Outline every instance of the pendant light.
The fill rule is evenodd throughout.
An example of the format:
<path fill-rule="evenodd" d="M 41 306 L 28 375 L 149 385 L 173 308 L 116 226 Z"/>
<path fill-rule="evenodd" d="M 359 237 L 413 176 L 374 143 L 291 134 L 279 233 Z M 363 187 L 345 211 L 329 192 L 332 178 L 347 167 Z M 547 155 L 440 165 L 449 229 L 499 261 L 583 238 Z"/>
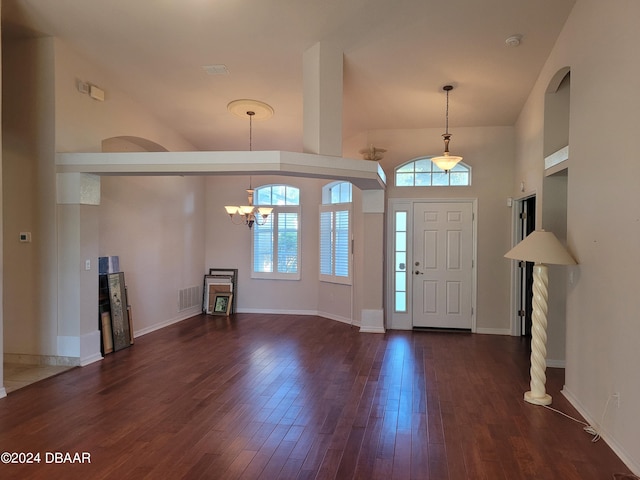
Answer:
<path fill-rule="evenodd" d="M 224 207 L 233 224 L 245 224 L 251 229 L 254 224 L 263 225 L 267 222 L 269 216 L 272 212 L 273 208 L 269 207 L 254 207 L 253 202 L 254 189 L 252 189 L 250 176 L 250 183 L 249 187 L 246 191 L 248 195 L 248 205 L 235 206 L 229 205 Z M 249 151 L 252 151 L 252 121 L 258 112 L 258 118 L 265 119 L 273 115 L 273 110 L 269 105 L 253 100 L 238 100 L 228 104 L 228 110 L 238 116 L 247 116 L 249 119 Z"/>
<path fill-rule="evenodd" d="M 442 88 L 446 93 L 446 105 L 445 128 L 445 133 L 443 135 L 445 147 L 443 155 L 431 158 L 431 161 L 437 165 L 441 169 L 448 173 L 455 165 L 461 161 L 463 157 L 451 155 L 449 151 L 449 144 L 451 135 L 448 131 L 449 101 L 449 92 L 453 89 L 453 85 L 446 85 Z"/>

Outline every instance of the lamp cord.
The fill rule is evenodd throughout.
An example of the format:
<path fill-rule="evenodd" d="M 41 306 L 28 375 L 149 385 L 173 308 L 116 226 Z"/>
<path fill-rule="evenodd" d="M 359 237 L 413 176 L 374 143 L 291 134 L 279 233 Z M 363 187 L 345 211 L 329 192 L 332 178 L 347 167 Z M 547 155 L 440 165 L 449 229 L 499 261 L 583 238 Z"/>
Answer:
<path fill-rule="evenodd" d="M 596 426 L 588 424 L 569 415 L 561 411 L 546 405 L 542 405 L 546 408 L 550 410 L 560 414 L 574 421 L 583 425 L 583 430 L 593 436 L 591 442 L 595 443 L 602 437 L 599 431 L 604 423 L 604 419 L 610 402 L 614 395 L 610 395 L 604 407 L 601 418 L 600 425 Z"/>
<path fill-rule="evenodd" d="M 557 413 L 562 415 L 582 425 L 584 425 L 583 430 L 588 433 L 592 435 L 593 437 L 591 441 L 594 443 L 598 441 L 601 437 L 599 433 L 597 432 L 597 428 L 584 422 L 573 417 L 561 411 L 543 404 L 543 407 Z"/>
<path fill-rule="evenodd" d="M 598 441 L 601 437 L 601 435 L 598 431 L 598 427 L 590 425 L 567 414 L 561 411 L 546 405 L 541 405 L 545 408 L 562 415 L 574 421 L 583 425 L 583 430 L 593 436 L 591 442 L 594 443 Z M 640 480 L 640 477 L 634 474 L 620 473 L 615 473 L 612 478 L 615 480 L 634 480 L 632 479 Z M 600 428 L 602 427 L 609 404 L 614 395 L 612 393 L 607 400 L 601 417 Z"/>

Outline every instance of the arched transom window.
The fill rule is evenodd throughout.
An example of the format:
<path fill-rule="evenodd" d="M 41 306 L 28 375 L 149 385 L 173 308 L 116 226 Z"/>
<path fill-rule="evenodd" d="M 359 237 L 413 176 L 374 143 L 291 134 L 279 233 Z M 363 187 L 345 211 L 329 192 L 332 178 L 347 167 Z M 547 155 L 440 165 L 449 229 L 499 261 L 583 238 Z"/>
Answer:
<path fill-rule="evenodd" d="M 444 186 L 467 186 L 471 185 L 471 168 L 462 162 L 453 167 L 448 173 L 441 169 L 431 161 L 431 157 L 422 157 L 408 162 L 395 168 L 395 184 L 397 187 Z"/>

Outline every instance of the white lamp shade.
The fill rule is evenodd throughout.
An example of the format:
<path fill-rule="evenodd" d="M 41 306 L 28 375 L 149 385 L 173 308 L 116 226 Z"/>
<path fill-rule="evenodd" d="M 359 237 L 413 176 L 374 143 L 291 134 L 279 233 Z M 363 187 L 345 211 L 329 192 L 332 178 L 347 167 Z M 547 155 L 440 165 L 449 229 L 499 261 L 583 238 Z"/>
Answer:
<path fill-rule="evenodd" d="M 273 208 L 271 207 L 259 207 L 258 210 L 260 214 L 260 215 L 267 216 L 272 213 Z"/>
<path fill-rule="evenodd" d="M 543 230 L 535 230 L 503 256 L 507 258 L 545 264 L 570 265 L 578 264 L 553 233 Z"/>
<path fill-rule="evenodd" d="M 238 213 L 238 207 L 236 206 L 225 206 L 225 208 L 228 214 L 231 215 Z"/>
<path fill-rule="evenodd" d="M 431 161 L 437 165 L 441 170 L 449 171 L 463 159 L 463 157 L 450 155 L 446 151 L 443 156 L 440 156 L 431 158 Z"/>

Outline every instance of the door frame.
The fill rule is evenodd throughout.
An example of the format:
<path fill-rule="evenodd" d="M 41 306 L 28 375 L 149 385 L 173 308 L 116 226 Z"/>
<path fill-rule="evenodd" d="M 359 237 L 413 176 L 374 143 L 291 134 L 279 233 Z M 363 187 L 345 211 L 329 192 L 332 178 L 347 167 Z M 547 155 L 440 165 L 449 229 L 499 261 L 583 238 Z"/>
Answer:
<path fill-rule="evenodd" d="M 413 257 L 413 206 L 418 203 L 469 203 L 472 207 L 472 259 L 473 265 L 472 269 L 471 302 L 472 313 L 471 324 L 471 332 L 476 333 L 477 287 L 477 198 L 389 198 L 388 203 L 386 225 L 386 245 L 385 262 L 386 266 L 385 277 L 385 308 L 386 328 L 400 330 L 413 330 L 412 296 L 413 283 L 413 275 L 409 274 L 413 271 L 407 267 L 407 308 L 406 312 L 395 312 L 394 292 L 395 261 L 394 257 L 396 236 L 395 231 L 395 222 L 396 212 L 407 212 L 407 264 Z"/>
<path fill-rule="evenodd" d="M 511 303 L 510 307 L 511 333 L 512 336 L 522 336 L 522 320 L 518 312 L 520 305 L 520 297 L 524 287 L 519 270 L 518 262 L 513 260 L 511 268 Z M 537 191 L 526 193 L 519 197 L 513 199 L 512 206 L 512 237 L 511 246 L 512 248 L 523 239 L 524 234 L 519 216 L 523 204 L 527 201 L 533 198 L 537 198 Z M 537 219 L 535 223 L 537 226 Z"/>

